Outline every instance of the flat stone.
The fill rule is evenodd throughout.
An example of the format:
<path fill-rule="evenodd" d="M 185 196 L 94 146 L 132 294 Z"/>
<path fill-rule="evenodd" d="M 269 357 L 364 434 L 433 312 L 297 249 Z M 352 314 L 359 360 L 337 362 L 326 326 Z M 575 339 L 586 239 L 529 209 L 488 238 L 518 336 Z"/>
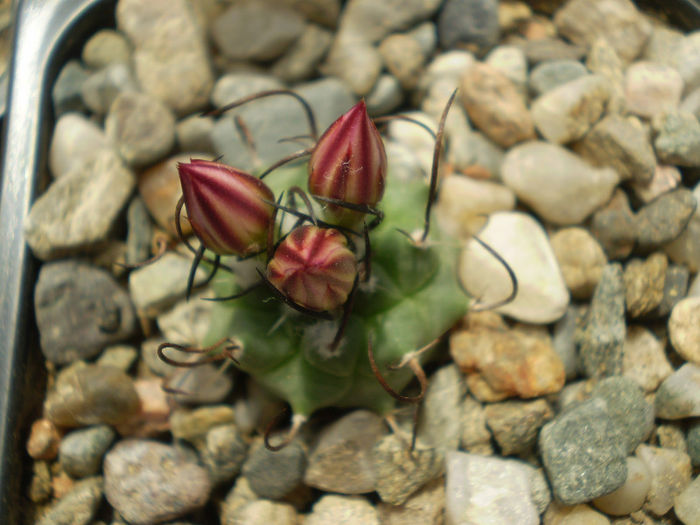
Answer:
<path fill-rule="evenodd" d="M 623 375 L 635 381 L 647 392 L 653 392 L 663 380 L 673 373 L 673 369 L 667 358 L 663 345 L 648 329 L 637 325 L 631 325 L 628 330 L 623 347 Z"/>
<path fill-rule="evenodd" d="M 585 66 L 580 62 L 576 60 L 554 60 L 541 62 L 531 70 L 529 77 L 529 87 L 535 96 L 539 96 L 559 86 L 588 74 Z"/>
<path fill-rule="evenodd" d="M 652 202 L 640 208 L 636 215 L 636 229 L 638 245 L 646 250 L 671 241 L 679 237 L 681 233 L 685 230 L 698 206 L 694 193 L 684 187 L 660 196 Z"/>
<path fill-rule="evenodd" d="M 465 72 L 460 81 L 460 94 L 462 103 L 474 125 L 501 146 L 508 147 L 524 140 L 535 138 L 533 120 L 514 83 L 500 71 L 492 66 L 482 63 L 476 63 Z"/>
<path fill-rule="evenodd" d="M 594 293 L 585 326 L 577 336 L 577 340 L 579 347 L 579 357 L 581 369 L 586 377 L 610 376 L 619 375 L 622 371 L 623 353 L 623 345 L 626 333 L 625 314 L 625 296 L 622 267 L 618 264 L 614 263 L 605 267 Z"/>
<path fill-rule="evenodd" d="M 652 121 L 652 127 L 657 134 L 654 145 L 659 160 L 665 163 L 693 167 L 700 166 L 700 123 L 697 117 L 691 114 L 683 113 L 666 113 L 657 115 Z"/>
<path fill-rule="evenodd" d="M 593 165 L 598 167 L 609 166 L 615 169 L 622 180 L 629 180 L 641 184 L 650 182 L 655 173 L 656 167 L 655 155 L 647 133 L 638 121 L 617 115 L 608 115 L 596 123 L 581 141 L 575 144 L 574 148 L 582 157 Z"/>
<path fill-rule="evenodd" d="M 120 154 L 129 166 L 144 166 L 159 160 L 168 153 L 174 144 L 175 128 L 175 118 L 170 109 L 154 97 L 143 93 L 129 92 L 122 92 L 116 98 L 110 108 L 105 120 L 105 128 L 107 135 L 115 144 Z"/>
<path fill-rule="evenodd" d="M 630 207 L 627 195 L 623 190 L 618 188 L 613 192 L 613 196 L 607 204 L 592 214 L 590 230 L 600 243 L 605 251 L 609 259 L 622 259 L 627 257 L 635 246 L 636 238 L 636 218 Z"/>
<path fill-rule="evenodd" d="M 106 149 L 98 152 L 94 158 L 77 169 L 55 181 L 34 203 L 24 225 L 27 241 L 36 256 L 44 261 L 96 249 L 107 241 L 118 215 L 126 203 L 135 185 L 135 176 L 112 150 Z"/>
<path fill-rule="evenodd" d="M 519 199 L 533 208 L 536 213 L 545 220 L 561 225 L 572 225 L 580 223 L 598 208 L 608 202 L 619 179 L 615 171 L 609 168 L 595 168 L 570 151 L 560 146 L 540 141 L 531 141 L 515 147 L 508 151 L 504 159 L 502 169 L 502 178 L 504 183 L 515 192 Z"/>
<path fill-rule="evenodd" d="M 700 366 L 700 323 L 697 322 L 700 318 L 700 297 L 690 297 L 682 300 L 674 306 L 669 319 L 668 326 L 670 339 L 674 349 L 686 360 Z"/>
<path fill-rule="evenodd" d="M 210 430 L 219 426 L 232 424 L 234 421 L 234 413 L 232 408 L 227 405 L 211 405 L 192 410 L 184 409 L 175 410 L 170 416 L 171 432 L 173 437 L 195 443 L 203 439 Z"/>
<path fill-rule="evenodd" d="M 496 212 L 490 216 L 488 223 L 479 237 L 504 259 L 517 276 L 518 292 L 515 298 L 507 304 L 495 309 L 499 312 L 524 322 L 542 324 L 553 322 L 563 315 L 569 302 L 569 293 L 544 230 L 532 217 L 521 212 Z M 459 276 L 463 284 L 473 297 L 479 297 L 482 304 L 489 304 L 504 300 L 512 293 L 512 283 L 504 266 L 474 240 L 466 242 L 459 264 Z"/>
<path fill-rule="evenodd" d="M 248 481 L 252 490 L 261 498 L 272 499 L 281 499 L 299 485 L 302 481 L 307 462 L 306 451 L 299 441 L 293 441 L 280 450 L 276 451 L 271 451 L 264 447 L 261 440 L 254 443 L 242 468 L 242 473 Z"/>
<path fill-rule="evenodd" d="M 627 313 L 631 318 L 640 317 L 648 314 L 657 308 L 663 299 L 666 273 L 668 266 L 667 256 L 660 252 L 655 252 L 645 260 L 635 258 L 629 261 L 625 267 L 623 278 L 625 286 L 625 297 Z"/>
<path fill-rule="evenodd" d="M 627 474 L 624 446 L 615 441 L 616 429 L 603 400 L 595 398 L 578 405 L 561 414 L 542 428 L 539 438 L 540 451 L 546 472 L 554 493 L 558 500 L 569 505 L 585 502 L 614 490 L 624 484 Z"/>
<path fill-rule="evenodd" d="M 602 114 L 610 94 L 609 84 L 606 78 L 600 75 L 584 75 L 559 86 L 548 91 L 533 101 L 531 107 L 532 118 L 537 129 L 544 138 L 550 142 L 563 144 L 582 138 L 594 123 L 599 119 Z"/>
<path fill-rule="evenodd" d="M 459 445 L 461 427 L 459 418 L 454 416 L 459 413 L 461 401 L 465 388 L 463 377 L 456 365 L 447 365 L 436 371 L 430 378 L 418 424 L 418 437 L 422 439 L 425 444 L 436 449 L 443 455 L 448 450 L 456 450 Z"/>
<path fill-rule="evenodd" d="M 644 182 L 636 182 L 632 181 L 631 187 L 636 197 L 643 203 L 648 203 L 654 200 L 660 196 L 677 188 L 681 181 L 681 174 L 678 168 L 674 166 L 656 164 L 651 180 Z"/>
<path fill-rule="evenodd" d="M 700 366 L 690 363 L 686 363 L 666 378 L 659 387 L 656 394 L 655 403 L 657 417 L 665 419 L 681 419 L 700 416 Z"/>
<path fill-rule="evenodd" d="M 208 499 L 211 488 L 211 484 L 206 470 L 198 465 L 194 456 L 181 449 L 152 441 L 129 439 L 119 443 L 106 455 L 104 463 L 105 489 L 106 498 L 125 520 L 136 525 L 144 525 L 177 518 L 204 505 Z"/>
<path fill-rule="evenodd" d="M 643 444 L 636 450 L 636 455 L 646 466 L 651 474 L 651 486 L 647 498 L 645 508 L 658 517 L 668 512 L 673 506 L 674 500 L 690 483 L 691 475 L 690 458 L 686 453 L 670 449 L 651 446 Z"/>
<path fill-rule="evenodd" d="M 537 436 L 542 425 L 553 417 L 553 413 L 546 401 L 542 398 L 534 401 L 510 401 L 488 404 L 484 410 L 487 424 L 500 448 L 501 454 L 505 456 L 512 455 L 526 455 L 532 452 L 537 442 Z"/>
<path fill-rule="evenodd" d="M 85 105 L 93 112 L 98 115 L 105 115 L 118 95 L 123 92 L 137 92 L 139 88 L 131 70 L 127 63 L 118 62 L 106 66 L 90 75 L 85 81 L 82 86 L 81 92 Z"/>
<path fill-rule="evenodd" d="M 318 66 L 327 53 L 333 40 L 333 32 L 313 24 L 307 24 L 299 37 L 289 48 L 284 55 L 277 60 L 271 68 L 273 74 L 286 82 L 298 82 L 312 77 L 317 70 Z"/>
<path fill-rule="evenodd" d="M 672 112 L 678 108 L 683 88 L 683 81 L 680 74 L 672 67 L 662 64 L 644 61 L 640 61 L 631 65 L 626 71 L 624 85 L 626 100 L 626 107 L 628 111 L 645 118 L 650 118 L 656 115 Z"/>
<path fill-rule="evenodd" d="M 140 404 L 132 379 L 123 372 L 115 368 L 84 364 L 79 362 L 62 370 L 57 376 L 54 389 L 49 392 L 44 403 L 45 416 L 58 426 L 73 427 L 105 423 L 112 425 L 120 423 L 139 412 Z"/>
<path fill-rule="evenodd" d="M 305 516 L 304 525 L 326 525 L 329 523 L 334 523 L 338 525 L 380 525 L 379 518 L 376 508 L 369 501 L 359 496 L 349 496 L 326 494 L 319 499 L 314 505 L 310 513 Z"/>
<path fill-rule="evenodd" d="M 695 212 L 687 225 L 685 230 L 676 239 L 665 246 L 664 250 L 674 262 L 685 265 L 692 272 L 698 272 L 700 269 L 700 206 L 697 206 Z M 700 203 L 700 184 L 697 184 L 693 190 L 693 196 L 695 199 L 696 203 Z"/>
<path fill-rule="evenodd" d="M 529 476 L 531 467 L 518 461 L 452 451 L 447 455 L 446 496 L 446 515 L 448 523 L 471 523 L 477 525 L 485 525 L 491 523 L 517 523 L 526 525 L 539 523 L 539 515 L 530 497 Z"/>
<path fill-rule="evenodd" d="M 70 112 L 62 115 L 55 124 L 49 149 L 49 170 L 54 178 L 59 178 L 80 168 L 84 165 L 94 160 L 100 151 L 104 149 L 112 149 L 109 141 L 101 128 L 79 113 Z"/>
<path fill-rule="evenodd" d="M 558 261 L 563 277 L 572 296 L 577 299 L 586 299 L 590 297 L 599 280 L 607 260 L 602 248 L 593 236 L 585 228 L 573 227 L 560 230 L 550 237 L 550 242 L 554 253 Z"/>
<path fill-rule="evenodd" d="M 237 516 L 235 521 L 224 521 L 224 525 L 234 525 L 238 523 L 273 523 L 277 525 L 297 525 L 299 518 L 296 509 L 291 504 L 260 499 L 249 503 L 242 508 Z"/>
<path fill-rule="evenodd" d="M 53 525 L 57 524 L 86 525 L 92 522 L 102 500 L 103 490 L 103 477 L 93 477 L 81 481 L 75 484 L 71 490 L 51 506 L 49 510 L 40 519 L 36 521 L 36 525 Z"/>
<path fill-rule="evenodd" d="M 488 49 L 497 43 L 499 35 L 498 10 L 498 2 L 491 0 L 448 0 L 442 8 L 438 17 L 438 33 L 441 46 L 446 49 L 453 48 L 460 44 L 470 46 L 478 50 Z"/>
<path fill-rule="evenodd" d="M 40 334 L 41 348 L 44 355 L 51 363 L 64 364 L 95 356 L 108 344 L 127 339 L 137 331 L 135 313 L 127 294 L 107 272 L 76 260 L 65 260 L 46 264 L 41 267 L 34 295 L 35 313 Z"/>
<path fill-rule="evenodd" d="M 59 461 L 64 471 L 74 478 L 81 478 L 98 474 L 101 469 L 103 457 L 116 435 L 115 431 L 108 425 L 100 425 L 84 429 L 74 431 L 65 436 L 61 442 L 59 450 Z"/>

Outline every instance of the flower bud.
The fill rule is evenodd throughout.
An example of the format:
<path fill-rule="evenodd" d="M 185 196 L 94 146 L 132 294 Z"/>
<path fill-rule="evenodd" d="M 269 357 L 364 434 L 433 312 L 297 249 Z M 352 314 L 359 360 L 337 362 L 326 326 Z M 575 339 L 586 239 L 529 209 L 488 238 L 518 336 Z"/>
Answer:
<path fill-rule="evenodd" d="M 268 265 L 267 272 L 268 279 L 277 289 L 294 302 L 310 310 L 321 311 L 331 310 L 345 303 L 352 288 L 357 274 L 357 265 L 354 255 L 347 246 L 346 238 L 337 230 L 319 228 L 315 226 L 302 226 L 295 229 L 280 243 Z"/>
<path fill-rule="evenodd" d="M 312 195 L 339 200 L 353 204 L 373 206 L 380 201 L 384 192 L 387 162 L 384 145 L 378 131 L 368 115 L 364 101 L 360 101 L 331 125 L 319 140 L 311 155 L 309 162 L 309 190 Z M 363 214 L 334 205 L 329 205 L 328 209 L 333 217 L 347 226 L 362 218 Z"/>
<path fill-rule="evenodd" d="M 178 169 L 188 218 L 195 233 L 206 248 L 220 255 L 232 255 L 243 256 L 263 251 L 266 245 L 268 227 L 273 217 L 274 207 L 274 194 L 260 179 L 221 163 L 196 159 L 188 163 L 178 163 Z"/>

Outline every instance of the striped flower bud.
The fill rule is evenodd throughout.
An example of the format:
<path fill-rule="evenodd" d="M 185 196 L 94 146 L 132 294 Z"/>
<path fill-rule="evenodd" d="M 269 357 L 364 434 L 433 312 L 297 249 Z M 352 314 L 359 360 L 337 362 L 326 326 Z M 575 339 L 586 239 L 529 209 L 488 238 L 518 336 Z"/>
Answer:
<path fill-rule="evenodd" d="M 345 303 L 352 288 L 357 274 L 357 265 L 354 255 L 347 246 L 346 238 L 337 230 L 319 228 L 315 226 L 302 226 L 295 229 L 280 243 L 268 265 L 267 272 L 268 279 L 277 289 L 294 302 L 310 310 L 321 311 L 331 310 Z"/>
<path fill-rule="evenodd" d="M 206 248 L 220 255 L 231 255 L 244 256 L 263 251 L 266 245 L 268 227 L 273 217 L 274 207 L 271 203 L 275 201 L 273 193 L 260 179 L 221 163 L 196 159 L 188 163 L 178 163 L 178 169 L 188 218 L 195 233 Z"/>
<path fill-rule="evenodd" d="M 381 199 L 384 192 L 387 162 L 384 146 L 378 131 L 368 115 L 364 101 L 360 101 L 331 125 L 319 140 L 311 155 L 309 162 L 309 190 L 312 195 L 339 200 L 352 204 L 375 206 Z M 363 214 L 330 204 L 327 208 L 332 217 L 344 225 L 351 225 L 361 220 Z"/>

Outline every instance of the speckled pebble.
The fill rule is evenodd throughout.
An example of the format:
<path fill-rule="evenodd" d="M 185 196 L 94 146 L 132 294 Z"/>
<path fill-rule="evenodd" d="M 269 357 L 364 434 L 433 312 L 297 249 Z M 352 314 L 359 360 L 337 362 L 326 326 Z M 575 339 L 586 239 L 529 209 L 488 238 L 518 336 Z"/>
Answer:
<path fill-rule="evenodd" d="M 305 516 L 304 525 L 326 525 L 330 523 L 337 525 L 379 525 L 379 517 L 376 508 L 367 500 L 359 496 L 346 496 L 340 495 L 328 494 L 321 497 L 314 505 L 310 513 Z"/>
<path fill-rule="evenodd" d="M 585 67 L 581 62 L 574 60 L 554 60 L 542 62 L 535 67 L 530 71 L 529 82 L 529 86 L 535 96 L 539 96 L 548 91 L 588 73 Z"/>
<path fill-rule="evenodd" d="M 668 322 L 669 334 L 671 343 L 676 351 L 685 359 L 697 365 L 700 365 L 700 297 L 690 297 L 682 300 L 674 306 Z"/>
<path fill-rule="evenodd" d="M 75 484 L 71 490 L 49 508 L 48 512 L 35 522 L 38 525 L 86 525 L 92 521 L 102 500 L 103 480 L 101 477 L 93 477 L 81 481 Z"/>
<path fill-rule="evenodd" d="M 586 299 L 591 296 L 599 280 L 607 260 L 601 246 L 585 228 L 575 227 L 561 229 L 551 236 L 550 242 L 567 286 L 573 297 L 579 299 Z"/>
<path fill-rule="evenodd" d="M 661 516 L 672 508 L 675 497 L 681 493 L 690 482 L 691 474 L 690 458 L 686 453 L 671 449 L 657 447 L 641 444 L 636 452 L 636 456 L 644 463 L 651 474 L 651 486 L 646 500 L 645 508 L 657 516 Z"/>
<path fill-rule="evenodd" d="M 636 239 L 636 219 L 630 207 L 627 195 L 622 189 L 618 188 L 613 193 L 612 197 L 608 203 L 593 214 L 591 220 L 591 232 L 601 244 L 609 259 L 624 259 L 630 254 L 635 245 Z"/>
<path fill-rule="evenodd" d="M 696 476 L 694 480 L 679 494 L 676 497 L 674 501 L 674 511 L 676 515 L 682 521 L 684 525 L 698 525 L 700 522 L 700 476 Z"/>
<path fill-rule="evenodd" d="M 413 525 L 417 523 L 428 525 L 442 525 L 444 521 L 445 493 L 445 482 L 443 478 L 439 478 L 427 484 L 407 499 L 403 505 L 397 506 L 381 502 L 377 505 L 382 525 Z"/>
<path fill-rule="evenodd" d="M 182 409 L 175 410 L 170 417 L 171 432 L 175 438 L 195 442 L 202 438 L 212 429 L 221 425 L 230 424 L 234 422 L 234 411 L 229 405 L 211 405 L 192 410 Z"/>
<path fill-rule="evenodd" d="M 553 412 L 544 398 L 529 402 L 519 401 L 508 401 L 486 405 L 484 411 L 487 424 L 500 448 L 500 453 L 505 456 L 512 455 L 526 455 L 532 452 L 537 442 L 537 436 L 541 426 L 553 417 Z"/>
<path fill-rule="evenodd" d="M 295 488 L 302 482 L 307 462 L 307 455 L 305 447 L 298 441 L 294 441 L 278 451 L 269 451 L 260 440 L 253 444 L 246 460 L 242 468 L 242 473 L 248 481 L 252 490 L 261 498 L 272 499 L 281 499 Z"/>
<path fill-rule="evenodd" d="M 693 167 L 700 166 L 700 123 L 695 115 L 684 113 L 667 113 L 659 115 L 652 120 L 652 126 L 656 134 L 654 145 L 659 160 L 664 163 Z"/>
<path fill-rule="evenodd" d="M 652 202 L 640 208 L 635 217 L 637 240 L 639 246 L 645 251 L 678 238 L 688 225 L 697 207 L 697 203 L 693 193 L 689 189 L 681 188 L 662 195 Z"/>
<path fill-rule="evenodd" d="M 491 433 L 487 427 L 485 413 L 483 405 L 468 394 L 463 401 L 460 412 L 462 429 L 460 439 L 460 448 L 468 452 L 485 455 L 489 455 L 493 454 L 493 448 L 491 444 Z"/>
<path fill-rule="evenodd" d="M 656 412 L 657 417 L 668 419 L 679 419 L 700 416 L 700 366 L 692 363 L 686 363 L 663 381 L 657 391 L 655 400 Z"/>
<path fill-rule="evenodd" d="M 200 453 L 203 463 L 207 466 L 213 483 L 218 483 L 231 480 L 239 473 L 247 454 L 248 446 L 234 424 L 225 424 L 211 428 L 207 433 L 204 441 L 200 446 Z"/>
<path fill-rule="evenodd" d="M 418 435 L 427 445 L 436 449 L 443 454 L 448 450 L 454 450 L 458 449 L 461 428 L 459 418 L 454 417 L 459 410 L 462 397 L 466 389 L 463 376 L 455 364 L 451 364 L 438 369 L 430 378 L 418 422 Z"/>
<path fill-rule="evenodd" d="M 62 440 L 59 449 L 59 460 L 63 470 L 74 478 L 81 478 L 98 474 L 101 468 L 103 456 L 116 436 L 115 432 L 109 425 L 100 425 L 93 427 L 74 431 L 65 436 Z"/>
<path fill-rule="evenodd" d="M 653 392 L 665 378 L 672 374 L 673 370 L 664 350 L 663 344 L 659 341 L 653 333 L 643 326 L 633 325 L 628 328 L 623 347 L 623 375 L 633 380 L 647 392 Z"/>
<path fill-rule="evenodd" d="M 641 317 L 655 310 L 660 304 L 664 295 L 665 279 L 668 263 L 666 255 L 660 252 L 656 252 L 644 260 L 636 258 L 629 261 L 625 267 L 623 277 L 625 288 L 625 297 L 627 313 L 632 318 Z"/>

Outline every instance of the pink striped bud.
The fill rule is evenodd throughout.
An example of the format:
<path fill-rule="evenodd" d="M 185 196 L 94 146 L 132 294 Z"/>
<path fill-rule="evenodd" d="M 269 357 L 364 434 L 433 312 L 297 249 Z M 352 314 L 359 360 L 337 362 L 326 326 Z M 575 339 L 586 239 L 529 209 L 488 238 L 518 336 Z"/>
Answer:
<path fill-rule="evenodd" d="M 331 310 L 345 303 L 352 288 L 357 274 L 357 265 L 354 255 L 347 246 L 346 238 L 337 230 L 319 228 L 315 226 L 302 226 L 295 229 L 280 243 L 268 265 L 267 272 L 268 279 L 277 289 L 294 302 L 310 310 L 321 311 Z"/>
<path fill-rule="evenodd" d="M 312 195 L 339 200 L 353 204 L 375 206 L 381 199 L 384 192 L 387 162 L 384 146 L 378 131 L 368 115 L 364 101 L 360 101 L 331 125 L 319 140 L 309 159 L 309 190 Z M 351 225 L 362 218 L 363 214 L 330 204 L 328 210 L 334 218 L 345 225 Z"/>
<path fill-rule="evenodd" d="M 196 159 L 188 163 L 178 163 L 178 169 L 188 218 L 195 233 L 206 248 L 220 255 L 231 255 L 244 256 L 263 251 L 266 245 L 267 233 L 274 211 L 274 194 L 260 179 L 221 163 Z"/>

